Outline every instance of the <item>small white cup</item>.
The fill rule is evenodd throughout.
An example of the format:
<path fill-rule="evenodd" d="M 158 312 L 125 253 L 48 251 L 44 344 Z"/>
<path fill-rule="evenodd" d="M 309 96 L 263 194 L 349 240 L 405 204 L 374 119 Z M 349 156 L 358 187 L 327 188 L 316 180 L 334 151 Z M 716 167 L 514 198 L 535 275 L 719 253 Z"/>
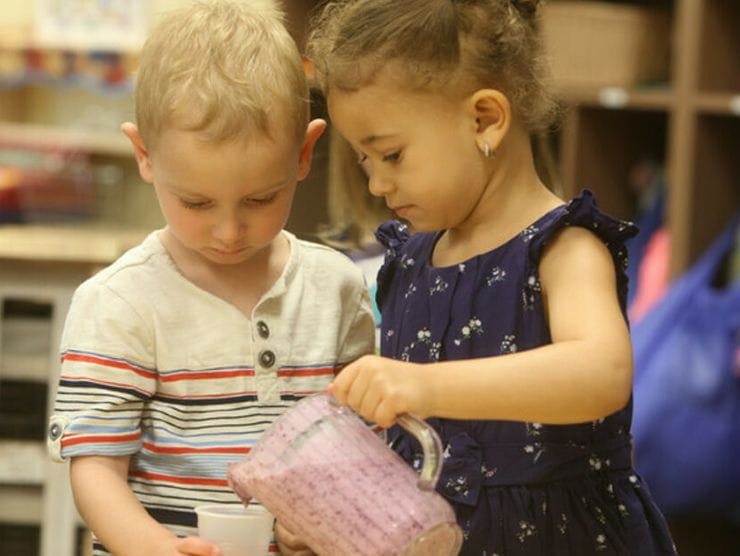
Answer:
<path fill-rule="evenodd" d="M 263 556 L 268 554 L 269 546 L 272 536 L 274 517 L 261 505 L 251 504 L 247 507 L 237 503 L 230 504 L 208 504 L 195 507 L 198 524 L 198 532 L 199 536 L 210 542 L 217 544 L 222 550 L 222 556 Z"/>

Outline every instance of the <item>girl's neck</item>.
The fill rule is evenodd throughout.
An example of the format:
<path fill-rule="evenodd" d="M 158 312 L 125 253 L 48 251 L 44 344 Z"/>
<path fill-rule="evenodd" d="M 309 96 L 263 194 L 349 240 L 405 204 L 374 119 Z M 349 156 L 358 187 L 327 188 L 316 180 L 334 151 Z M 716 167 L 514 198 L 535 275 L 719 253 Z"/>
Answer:
<path fill-rule="evenodd" d="M 456 227 L 446 230 L 436 245 L 431 262 L 435 266 L 450 266 L 489 251 L 507 242 L 540 217 L 563 202 L 543 184 L 538 175 L 533 162 L 529 136 L 525 131 L 512 128 L 506 139 L 499 148 L 491 161 L 488 183 L 477 205 L 468 217 Z"/>

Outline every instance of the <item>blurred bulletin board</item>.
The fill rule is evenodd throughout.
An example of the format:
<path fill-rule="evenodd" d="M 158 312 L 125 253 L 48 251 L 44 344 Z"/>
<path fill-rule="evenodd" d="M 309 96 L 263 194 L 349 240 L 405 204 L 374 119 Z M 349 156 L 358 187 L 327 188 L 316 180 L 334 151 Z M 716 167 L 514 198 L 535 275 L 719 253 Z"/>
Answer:
<path fill-rule="evenodd" d="M 143 43 L 148 29 L 150 11 L 147 0 L 35 0 L 34 36 L 39 45 L 52 48 L 92 50 L 113 50 L 118 51 L 139 49 Z"/>

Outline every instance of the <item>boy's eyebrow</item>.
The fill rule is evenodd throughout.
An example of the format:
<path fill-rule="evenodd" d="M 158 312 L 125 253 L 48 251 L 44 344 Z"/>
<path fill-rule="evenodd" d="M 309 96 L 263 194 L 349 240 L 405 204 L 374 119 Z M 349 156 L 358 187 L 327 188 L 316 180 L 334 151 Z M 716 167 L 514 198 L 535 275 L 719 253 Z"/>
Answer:
<path fill-rule="evenodd" d="M 269 193 L 282 187 L 289 181 L 286 179 L 281 181 L 252 192 L 244 196 L 255 196 Z M 177 193 L 193 196 L 204 196 L 199 192 L 194 192 L 174 184 L 170 186 L 170 189 L 175 191 Z"/>

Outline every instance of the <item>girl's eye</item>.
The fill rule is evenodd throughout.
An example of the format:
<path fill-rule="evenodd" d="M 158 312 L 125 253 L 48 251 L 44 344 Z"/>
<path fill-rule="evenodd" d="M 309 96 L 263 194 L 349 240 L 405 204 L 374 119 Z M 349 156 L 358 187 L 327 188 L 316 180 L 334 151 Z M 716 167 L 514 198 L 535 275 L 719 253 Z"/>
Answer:
<path fill-rule="evenodd" d="M 183 199 L 179 199 L 182 206 L 188 209 L 201 209 L 207 207 L 208 202 L 204 201 L 193 202 Z"/>
<path fill-rule="evenodd" d="M 400 160 L 400 156 L 401 152 L 399 151 L 395 151 L 383 155 L 382 160 L 384 162 L 397 162 Z"/>

